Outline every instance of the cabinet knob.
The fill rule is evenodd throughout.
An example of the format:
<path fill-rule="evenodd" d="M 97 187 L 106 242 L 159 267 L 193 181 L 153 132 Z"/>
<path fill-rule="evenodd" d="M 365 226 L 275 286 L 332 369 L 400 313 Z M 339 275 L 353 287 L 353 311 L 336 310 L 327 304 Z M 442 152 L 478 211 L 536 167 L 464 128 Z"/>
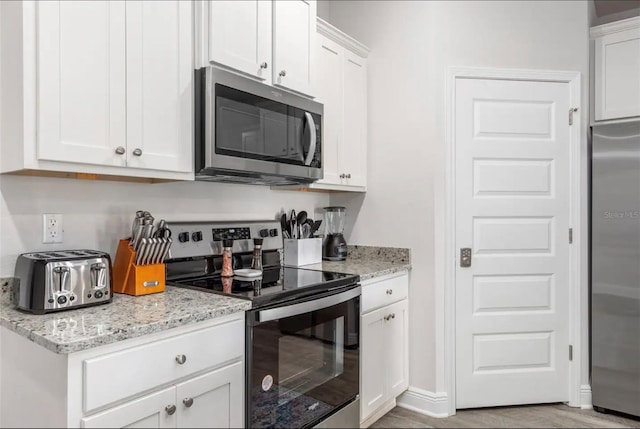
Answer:
<path fill-rule="evenodd" d="M 279 76 L 281 77 L 285 77 L 286 75 L 286 70 L 282 70 L 281 72 L 280 70 Z"/>
<path fill-rule="evenodd" d="M 260 68 L 263 69 L 267 69 L 268 65 L 268 63 L 266 62 L 264 62 L 260 64 Z"/>
<path fill-rule="evenodd" d="M 342 179 L 346 178 L 346 174 L 343 173 L 342 175 L 341 173 L 339 177 Z"/>
<path fill-rule="evenodd" d="M 395 319 L 395 313 L 392 313 L 391 315 L 391 319 Z"/>
<path fill-rule="evenodd" d="M 165 408 L 166 411 L 168 415 L 173 415 L 176 411 L 176 406 L 174 405 L 167 405 Z"/>
<path fill-rule="evenodd" d="M 139 148 L 137 148 L 133 150 L 132 154 L 135 156 L 141 156 L 142 154 L 142 150 Z"/>
<path fill-rule="evenodd" d="M 392 289 L 388 289 L 387 291 L 386 289 L 386 293 L 389 295 L 392 295 L 393 291 Z"/>
<path fill-rule="evenodd" d="M 121 146 L 120 146 L 116 148 L 115 151 L 116 154 L 121 155 L 125 154 L 125 148 Z"/>
<path fill-rule="evenodd" d="M 186 356 L 182 354 L 178 355 L 177 355 L 175 359 L 177 363 L 181 365 L 185 363 L 186 361 Z"/>
<path fill-rule="evenodd" d="M 193 402 L 193 398 L 189 398 L 191 397 L 183 399 L 183 404 L 188 408 L 192 406 L 194 401 Z"/>
<path fill-rule="evenodd" d="M 344 176 L 348 179 L 352 178 L 351 177 L 351 174 L 349 173 Z"/>

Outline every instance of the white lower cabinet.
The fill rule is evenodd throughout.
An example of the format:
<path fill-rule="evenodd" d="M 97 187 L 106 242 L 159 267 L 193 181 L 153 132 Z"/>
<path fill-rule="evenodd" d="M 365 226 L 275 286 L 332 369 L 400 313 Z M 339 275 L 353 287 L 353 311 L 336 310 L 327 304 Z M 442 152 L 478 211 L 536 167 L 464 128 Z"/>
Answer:
<path fill-rule="evenodd" d="M 361 387 L 360 392 L 361 414 L 360 419 L 363 423 L 379 410 L 407 389 L 408 385 L 408 301 L 406 292 L 408 288 L 408 275 L 404 273 L 363 283 L 362 292 L 361 337 Z"/>
<path fill-rule="evenodd" d="M 243 409 L 239 404 L 244 401 L 242 391 L 244 366 L 241 361 L 233 364 L 191 379 L 177 385 L 126 403 L 82 420 L 82 426 L 86 428 L 103 428 L 107 427 L 126 428 L 204 428 L 213 427 L 218 428 L 243 427 L 242 413 Z"/>
<path fill-rule="evenodd" d="M 0 427 L 67 427 L 104 428 L 108 427 L 185 428 L 211 427 L 226 428 L 244 426 L 244 313 L 240 313 L 65 355 L 54 353 L 1 326 L 0 338 L 2 354 L 0 404 Z M 43 404 L 43 410 L 33 413 L 33 404 Z"/>

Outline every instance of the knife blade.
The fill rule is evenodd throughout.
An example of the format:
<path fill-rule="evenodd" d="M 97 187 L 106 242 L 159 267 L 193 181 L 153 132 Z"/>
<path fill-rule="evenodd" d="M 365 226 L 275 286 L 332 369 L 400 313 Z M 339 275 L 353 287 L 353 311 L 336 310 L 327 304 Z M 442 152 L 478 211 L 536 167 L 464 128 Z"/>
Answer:
<path fill-rule="evenodd" d="M 142 264 L 143 256 L 143 255 L 146 250 L 147 243 L 147 239 L 143 238 L 144 239 L 141 239 L 139 244 L 138 246 L 138 250 L 136 250 L 136 256 L 135 265 L 139 266 Z"/>
<path fill-rule="evenodd" d="M 155 248 L 153 252 L 151 263 L 153 264 L 157 264 L 161 263 L 159 261 L 161 253 L 162 252 L 164 243 L 163 244 L 163 239 L 159 238 L 154 238 L 155 246 Z"/>
<path fill-rule="evenodd" d="M 163 263 L 164 261 L 167 257 L 169 253 L 171 246 L 172 242 L 172 238 L 165 238 L 166 242 L 164 247 L 163 250 L 160 262 Z"/>

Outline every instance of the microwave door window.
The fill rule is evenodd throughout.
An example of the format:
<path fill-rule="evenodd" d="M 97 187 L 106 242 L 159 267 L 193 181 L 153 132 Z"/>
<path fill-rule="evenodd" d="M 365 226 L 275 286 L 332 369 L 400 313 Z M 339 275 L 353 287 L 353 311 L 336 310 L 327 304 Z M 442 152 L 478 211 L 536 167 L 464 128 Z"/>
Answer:
<path fill-rule="evenodd" d="M 252 106 L 240 103 L 236 101 L 223 98 L 218 98 L 217 103 L 217 111 L 216 120 L 225 125 L 216 127 L 216 146 L 217 152 L 230 154 L 241 156 L 245 153 L 250 153 L 259 154 L 263 152 L 263 141 L 261 133 L 261 121 L 259 109 Z"/>

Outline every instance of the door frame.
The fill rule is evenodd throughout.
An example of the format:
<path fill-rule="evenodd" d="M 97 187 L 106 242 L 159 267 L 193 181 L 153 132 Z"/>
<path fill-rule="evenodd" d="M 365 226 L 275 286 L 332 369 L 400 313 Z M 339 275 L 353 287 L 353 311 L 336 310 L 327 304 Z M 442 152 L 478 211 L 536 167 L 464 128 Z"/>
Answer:
<path fill-rule="evenodd" d="M 581 162 L 586 153 L 586 136 L 582 136 L 582 118 L 586 118 L 581 97 L 581 72 L 461 67 L 452 67 L 447 70 L 445 93 L 445 105 L 446 125 L 445 134 L 446 154 L 445 162 L 444 252 L 443 258 L 444 270 L 441 282 L 436 282 L 436 297 L 440 303 L 436 308 L 436 324 L 437 330 L 436 347 L 444 352 L 436 355 L 441 364 L 436 366 L 443 369 L 441 381 L 448 398 L 448 415 L 456 414 L 456 381 L 455 377 L 456 359 L 455 351 L 456 313 L 455 289 L 456 285 L 455 210 L 456 180 L 455 157 L 455 108 L 456 83 L 460 79 L 486 79 L 567 83 L 569 87 L 569 106 L 579 108 L 569 132 L 570 206 L 569 222 L 573 232 L 573 241 L 569 253 L 570 262 L 569 273 L 569 340 L 573 348 L 573 358 L 569 365 L 569 406 L 589 408 L 591 400 L 590 385 L 581 385 L 583 368 L 588 367 L 588 313 L 588 277 L 586 259 L 588 252 L 588 232 L 586 228 L 588 217 L 588 197 L 582 193 L 588 190 L 586 180 L 586 163 Z"/>

